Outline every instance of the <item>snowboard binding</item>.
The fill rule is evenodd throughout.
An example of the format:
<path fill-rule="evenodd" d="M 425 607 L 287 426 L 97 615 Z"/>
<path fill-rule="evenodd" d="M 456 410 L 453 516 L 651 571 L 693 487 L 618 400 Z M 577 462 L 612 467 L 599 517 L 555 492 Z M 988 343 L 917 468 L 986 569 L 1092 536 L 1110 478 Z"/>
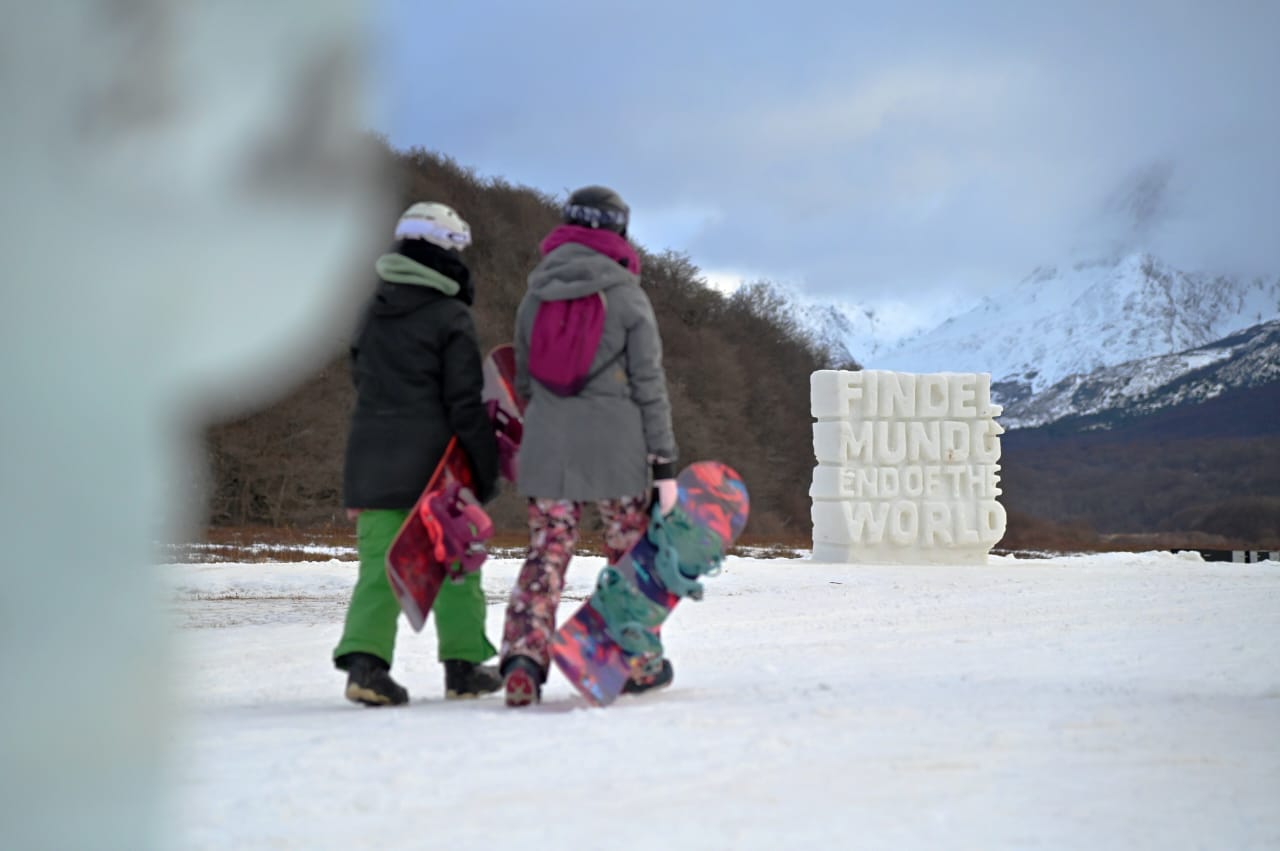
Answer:
<path fill-rule="evenodd" d="M 444 488 L 432 494 L 420 504 L 419 515 L 438 563 L 447 565 L 446 570 L 450 581 L 459 582 L 468 574 L 479 569 L 487 557 L 486 543 L 494 533 L 492 521 L 477 500 L 471 490 L 454 480 Z"/>
<path fill-rule="evenodd" d="M 648 535 L 657 550 L 654 561 L 655 572 L 666 589 L 677 596 L 699 600 L 703 599 L 703 585 L 696 580 L 702 576 L 714 576 L 720 572 L 723 559 L 723 548 L 718 537 L 704 528 L 694 524 L 683 510 L 677 507 L 664 516 L 655 504 L 652 514 Z"/>
<path fill-rule="evenodd" d="M 517 456 L 523 433 L 522 422 L 503 407 L 496 398 L 487 402 L 489 416 L 495 427 L 495 436 L 498 443 L 500 475 L 509 482 L 516 482 L 518 470 Z"/>
<path fill-rule="evenodd" d="M 625 576 L 613 566 L 606 566 L 599 575 L 595 592 L 590 598 L 589 605 L 599 613 L 604 622 L 606 631 L 610 638 L 628 653 L 654 660 L 660 665 L 663 652 L 661 641 L 654 629 L 662 623 L 667 613 L 666 609 L 648 598 Z"/>
<path fill-rule="evenodd" d="M 669 610 L 644 594 L 633 581 L 613 566 L 606 566 L 599 575 L 596 588 L 588 604 L 600 614 L 607 634 L 618 646 L 633 657 L 633 665 L 643 675 L 656 675 L 662 664 L 663 647 L 656 629 L 665 619 Z M 656 551 L 653 566 L 657 578 L 670 593 L 682 598 L 702 599 L 703 588 L 697 577 L 712 576 L 719 572 L 723 557 L 720 541 L 715 535 L 695 525 L 678 506 L 664 517 L 656 503 L 652 511 L 648 536 Z"/>

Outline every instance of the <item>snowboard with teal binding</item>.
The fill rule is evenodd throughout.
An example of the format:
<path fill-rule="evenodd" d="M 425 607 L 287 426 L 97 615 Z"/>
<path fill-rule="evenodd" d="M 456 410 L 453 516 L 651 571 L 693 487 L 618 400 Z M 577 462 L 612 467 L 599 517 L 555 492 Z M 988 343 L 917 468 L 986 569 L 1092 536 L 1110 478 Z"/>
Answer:
<path fill-rule="evenodd" d="M 749 498 L 744 482 L 733 469 L 719 462 L 704 461 L 688 465 L 677 477 L 678 501 L 671 513 L 663 517 L 655 506 L 648 532 L 617 563 L 604 566 L 592 596 L 558 630 L 552 641 L 552 659 L 560 670 L 589 702 L 605 707 L 615 701 L 630 678 L 657 672 L 663 659 L 660 629 L 681 598 L 702 599 L 701 577 L 715 574 L 729 548 L 745 526 L 749 511 Z"/>

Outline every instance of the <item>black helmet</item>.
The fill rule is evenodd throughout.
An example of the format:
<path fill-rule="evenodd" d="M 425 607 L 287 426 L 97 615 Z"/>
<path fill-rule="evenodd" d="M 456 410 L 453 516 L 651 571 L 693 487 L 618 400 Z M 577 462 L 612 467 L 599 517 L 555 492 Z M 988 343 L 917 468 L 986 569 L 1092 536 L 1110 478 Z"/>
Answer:
<path fill-rule="evenodd" d="M 625 236 L 629 219 L 629 208 L 616 192 L 604 186 L 588 186 L 577 190 L 571 194 L 562 212 L 565 223 L 594 228 L 603 228 Z"/>

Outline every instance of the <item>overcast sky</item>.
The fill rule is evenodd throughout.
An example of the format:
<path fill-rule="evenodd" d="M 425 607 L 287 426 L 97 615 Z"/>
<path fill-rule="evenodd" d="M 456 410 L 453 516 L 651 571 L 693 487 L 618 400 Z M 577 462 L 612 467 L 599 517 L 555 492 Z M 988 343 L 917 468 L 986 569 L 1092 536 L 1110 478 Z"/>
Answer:
<path fill-rule="evenodd" d="M 610 184 L 632 205 L 633 235 L 649 250 L 683 250 L 707 273 L 794 282 L 809 293 L 871 303 L 955 299 L 1009 285 L 1038 265 L 1144 247 L 1186 268 L 1280 272 L 1280 1 L 1196 2 L 863 2 L 856 0 L 577 2 L 566 0 L 419 3 L 379 2 L 375 123 L 398 148 L 421 144 L 491 176 L 561 194 L 586 183 Z"/>

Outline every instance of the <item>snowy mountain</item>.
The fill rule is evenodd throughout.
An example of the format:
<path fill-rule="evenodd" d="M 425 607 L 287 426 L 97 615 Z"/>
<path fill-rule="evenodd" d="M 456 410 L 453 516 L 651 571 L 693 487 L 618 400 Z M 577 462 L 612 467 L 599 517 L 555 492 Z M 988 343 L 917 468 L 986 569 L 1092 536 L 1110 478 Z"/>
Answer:
<path fill-rule="evenodd" d="M 906 339 L 912 338 L 933 326 L 923 313 L 904 316 L 894 314 L 892 309 L 847 301 L 834 301 L 804 295 L 786 285 L 766 281 L 756 284 L 769 294 L 769 300 L 790 316 L 804 333 L 828 353 L 828 364 L 833 367 L 845 366 L 851 363 L 863 364 L 896 348 Z M 935 315 L 934 322 L 942 317 Z"/>
<path fill-rule="evenodd" d="M 778 303 L 827 351 L 833 367 L 854 361 L 864 367 L 909 372 L 968 371 L 992 373 L 994 397 L 1005 407 L 1002 423 L 1009 427 L 1028 427 L 1123 407 L 1142 399 L 1148 407 L 1181 403 L 1196 393 L 1201 401 L 1223 391 L 1272 375 L 1280 354 L 1267 346 L 1275 331 L 1241 332 L 1280 318 L 1280 279 L 1247 279 L 1183 272 L 1143 252 L 1113 260 L 1085 262 L 1063 267 L 1042 267 L 1006 291 L 997 293 L 929 330 L 914 330 L 866 305 L 814 300 L 776 284 L 767 285 Z M 1190 374 L 1202 375 L 1213 364 L 1221 366 L 1219 378 L 1190 385 L 1179 381 Z"/>
<path fill-rule="evenodd" d="M 865 337 L 872 326 L 874 319 L 864 311 L 845 309 L 835 305 L 805 304 L 796 302 L 793 307 L 800 325 L 808 331 L 811 337 L 825 349 L 832 364 L 841 365 L 859 361 L 849 348 L 849 341 L 861 336 Z"/>
<path fill-rule="evenodd" d="M 1188 273 L 1173 268 L 1146 253 L 1137 253 L 1115 261 L 1082 263 L 1066 268 L 1040 268 L 1009 291 L 986 298 L 979 306 L 863 364 L 867 367 L 912 372 L 957 371 L 990 372 L 1007 415 L 1017 403 L 1025 403 L 1071 376 L 1087 376 L 1101 369 L 1206 346 L 1253 325 L 1280 318 L 1280 279 L 1253 280 Z M 1204 365 L 1195 359 L 1216 357 L 1208 350 L 1181 363 L 1188 368 Z M 1162 379 L 1172 378 L 1179 361 L 1162 362 Z M 1144 378 L 1130 390 L 1150 389 Z"/>
<path fill-rule="evenodd" d="M 1000 422 L 1007 428 L 1033 427 L 1073 417 L 1081 417 L 1109 412 L 1116 416 L 1138 416 L 1181 405 L 1198 404 L 1232 391 L 1248 390 L 1280 382 L 1280 319 L 1244 330 L 1209 344 L 1175 353 L 1139 359 L 1064 378 L 1042 392 L 1008 402 Z"/>

